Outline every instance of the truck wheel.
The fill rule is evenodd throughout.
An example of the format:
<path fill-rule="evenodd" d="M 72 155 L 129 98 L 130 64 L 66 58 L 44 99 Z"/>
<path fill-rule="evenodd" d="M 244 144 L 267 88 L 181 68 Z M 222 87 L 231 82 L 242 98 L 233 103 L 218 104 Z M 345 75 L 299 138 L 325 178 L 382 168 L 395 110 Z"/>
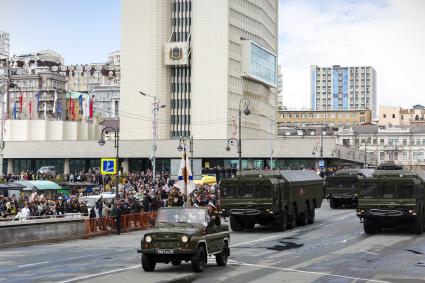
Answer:
<path fill-rule="evenodd" d="M 230 216 L 230 225 L 232 230 L 235 231 L 242 231 L 243 229 L 242 222 L 239 217 L 234 216 Z"/>
<path fill-rule="evenodd" d="M 224 241 L 223 244 L 221 253 L 215 255 L 216 258 L 216 262 L 218 266 L 226 266 L 228 257 L 229 255 L 229 250 L 228 245 L 226 241 Z"/>
<path fill-rule="evenodd" d="M 272 223 L 273 230 L 278 231 L 285 231 L 287 228 L 287 216 L 283 215 L 284 216 L 279 216 L 275 217 L 273 224 Z"/>
<path fill-rule="evenodd" d="M 199 247 L 194 257 L 192 257 L 191 262 L 192 268 L 194 272 L 202 272 L 204 269 L 205 268 L 206 254 L 205 250 L 203 246 L 199 246 Z"/>
<path fill-rule="evenodd" d="M 297 225 L 300 226 L 306 226 L 308 222 L 308 209 L 306 208 L 305 212 L 300 213 L 297 218 Z"/>
<path fill-rule="evenodd" d="M 181 261 L 179 260 L 175 260 L 171 261 L 171 262 L 173 266 L 177 266 L 181 265 Z"/>
<path fill-rule="evenodd" d="M 244 229 L 249 230 L 250 230 L 254 229 L 255 225 L 255 222 L 246 221 L 244 224 Z"/>
<path fill-rule="evenodd" d="M 296 223 L 295 215 L 288 215 L 287 218 L 287 228 L 290 229 L 295 228 L 297 226 Z"/>
<path fill-rule="evenodd" d="M 142 266 L 145 272 L 150 272 L 154 271 L 156 265 L 156 261 L 155 261 L 154 257 L 149 255 L 143 254 L 142 256 L 141 263 L 142 261 Z"/>
<path fill-rule="evenodd" d="M 373 234 L 379 232 L 380 229 L 379 228 L 374 222 L 368 219 L 364 219 L 364 232 L 368 234 Z"/>
<path fill-rule="evenodd" d="M 338 208 L 338 203 L 336 199 L 331 197 L 330 200 L 330 208 L 334 209 Z"/>
<path fill-rule="evenodd" d="M 414 226 L 412 228 L 412 232 L 418 235 L 420 235 L 422 234 L 424 230 L 423 219 L 419 217 L 414 220 Z"/>
<path fill-rule="evenodd" d="M 315 209 L 314 206 L 311 210 L 310 215 L 309 213 L 308 224 L 313 224 L 315 220 Z"/>

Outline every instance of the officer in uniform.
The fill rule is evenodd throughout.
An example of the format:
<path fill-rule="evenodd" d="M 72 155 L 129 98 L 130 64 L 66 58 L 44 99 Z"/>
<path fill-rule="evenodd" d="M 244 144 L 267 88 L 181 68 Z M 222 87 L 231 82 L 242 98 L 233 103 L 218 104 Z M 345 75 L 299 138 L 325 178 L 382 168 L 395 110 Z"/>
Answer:
<path fill-rule="evenodd" d="M 169 193 L 168 200 L 168 206 L 170 207 L 179 206 L 183 206 L 183 199 L 180 193 L 178 188 L 177 187 L 173 187 Z"/>
<path fill-rule="evenodd" d="M 207 206 L 208 212 L 208 226 L 211 227 L 217 226 L 221 226 L 221 223 L 220 216 L 217 210 L 216 211 L 216 206 L 211 202 L 209 202 Z"/>

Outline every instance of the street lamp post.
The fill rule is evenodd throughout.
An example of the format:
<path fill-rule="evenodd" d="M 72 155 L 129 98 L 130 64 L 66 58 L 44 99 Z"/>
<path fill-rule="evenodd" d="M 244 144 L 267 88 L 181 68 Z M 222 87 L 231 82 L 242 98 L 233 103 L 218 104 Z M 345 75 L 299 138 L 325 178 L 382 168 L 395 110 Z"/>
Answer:
<path fill-rule="evenodd" d="M 1 118 L 0 132 L 1 130 L 0 137 L 0 179 L 3 178 L 3 161 L 4 139 L 4 96 L 8 96 L 9 87 L 11 87 L 10 78 L 10 63 L 9 56 L 6 54 L 0 53 L 1 56 L 4 56 L 4 68 L 4 72 L 2 76 L 0 76 L 0 111 Z"/>
<path fill-rule="evenodd" d="M 118 191 L 119 183 L 119 168 L 120 170 L 119 163 L 119 129 L 117 129 L 110 127 L 106 127 L 102 129 L 100 141 L 99 139 L 98 143 L 100 146 L 104 146 L 105 144 L 105 138 L 104 140 L 105 133 L 112 132 L 114 132 L 114 138 L 115 144 L 114 142 L 114 147 L 116 150 L 116 164 L 117 168 L 116 181 L 116 198 L 118 201 L 119 197 L 119 189 Z"/>
<path fill-rule="evenodd" d="M 275 117 L 270 117 L 263 114 L 261 114 L 259 115 L 265 118 L 271 119 L 271 125 L 270 123 L 272 137 L 270 141 L 270 170 L 273 170 L 273 144 L 272 140 L 274 133 L 274 128 L 276 124 L 276 122 Z"/>
<path fill-rule="evenodd" d="M 312 155 L 313 154 L 314 156 L 319 149 L 320 157 L 320 161 L 324 160 L 323 159 L 323 130 L 325 126 L 324 124 L 318 124 L 321 126 L 320 133 L 320 146 L 315 146 L 313 149 Z M 323 176 L 323 167 L 322 165 L 321 167 L 319 163 L 320 168 L 320 174 L 322 178 Z"/>
<path fill-rule="evenodd" d="M 147 96 L 153 98 L 154 102 L 152 110 L 153 118 L 153 136 L 152 153 L 153 151 L 152 160 L 152 168 L 153 180 L 154 186 L 156 183 L 156 161 L 157 141 L 157 114 L 160 108 L 164 108 L 167 106 L 165 105 L 160 105 L 159 103 L 159 99 L 155 96 L 149 95 L 141 91 L 138 92 L 144 96 Z"/>
<path fill-rule="evenodd" d="M 250 115 L 251 111 L 249 108 L 250 104 L 250 100 L 249 99 L 245 97 L 241 97 L 239 102 L 238 117 L 239 123 L 238 128 L 238 141 L 234 138 L 232 138 L 228 139 L 228 141 L 226 149 L 228 151 L 230 151 L 230 146 L 228 145 L 232 144 L 237 143 L 237 150 L 239 157 L 239 172 L 243 171 L 242 170 L 242 147 L 241 126 L 241 122 L 242 112 L 246 115 Z M 242 111 L 242 102 L 245 102 L 245 109 Z"/>

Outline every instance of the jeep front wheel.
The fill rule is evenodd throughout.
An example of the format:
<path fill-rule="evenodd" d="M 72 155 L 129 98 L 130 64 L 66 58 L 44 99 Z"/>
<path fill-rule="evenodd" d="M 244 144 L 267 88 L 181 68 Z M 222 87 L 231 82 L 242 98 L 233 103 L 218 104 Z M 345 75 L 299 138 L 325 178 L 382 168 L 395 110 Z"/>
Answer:
<path fill-rule="evenodd" d="M 229 255 L 229 250 L 227 242 L 223 242 L 222 252 L 216 255 L 215 254 L 216 260 L 216 262 L 218 266 L 226 266 L 228 257 Z"/>
<path fill-rule="evenodd" d="M 141 260 L 144 271 L 149 272 L 155 271 L 154 270 L 156 265 L 156 261 L 155 261 L 154 257 L 149 255 L 143 254 Z"/>
<path fill-rule="evenodd" d="M 191 262 L 192 268 L 194 272 L 201 272 L 204 270 L 205 266 L 206 258 L 206 254 L 205 250 L 203 246 L 200 246 L 197 251 L 194 257 L 192 257 Z"/>

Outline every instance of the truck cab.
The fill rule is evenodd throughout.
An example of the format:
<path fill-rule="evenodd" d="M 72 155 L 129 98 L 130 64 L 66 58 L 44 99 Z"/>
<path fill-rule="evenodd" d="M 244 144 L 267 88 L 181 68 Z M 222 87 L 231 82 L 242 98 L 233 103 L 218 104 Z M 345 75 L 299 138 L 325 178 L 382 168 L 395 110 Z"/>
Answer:
<path fill-rule="evenodd" d="M 379 232 L 382 228 L 398 226 L 399 227 L 408 227 L 412 233 L 420 234 L 424 231 L 425 217 L 424 202 L 425 204 L 425 173 L 421 171 L 391 170 L 377 170 L 372 177 L 359 181 L 359 198 L 358 202 L 357 215 L 364 222 L 364 231 L 367 233 L 374 233 Z"/>

